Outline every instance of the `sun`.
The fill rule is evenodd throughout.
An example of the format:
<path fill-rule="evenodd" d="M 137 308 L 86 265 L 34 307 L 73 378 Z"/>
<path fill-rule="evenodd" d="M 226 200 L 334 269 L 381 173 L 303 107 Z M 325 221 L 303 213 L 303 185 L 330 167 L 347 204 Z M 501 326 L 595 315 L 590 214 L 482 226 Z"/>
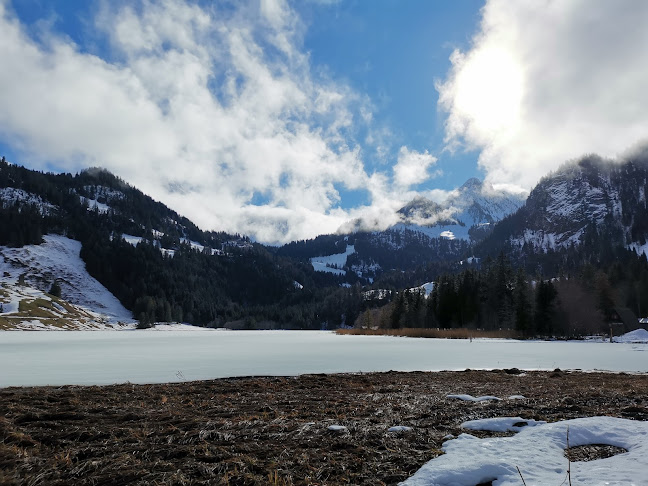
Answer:
<path fill-rule="evenodd" d="M 465 117 L 471 120 L 478 132 L 492 135 L 514 130 L 517 125 L 520 115 L 523 93 L 524 80 L 522 67 L 509 51 L 495 47 L 484 47 L 459 60 L 462 66 L 457 70 L 456 85 L 456 95 L 454 103 L 455 108 Z"/>

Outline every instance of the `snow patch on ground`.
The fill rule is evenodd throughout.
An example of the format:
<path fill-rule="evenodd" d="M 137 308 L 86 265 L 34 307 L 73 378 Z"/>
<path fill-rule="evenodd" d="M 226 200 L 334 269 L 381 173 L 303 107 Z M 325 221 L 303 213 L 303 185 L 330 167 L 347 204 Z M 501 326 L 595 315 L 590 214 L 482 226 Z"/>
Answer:
<path fill-rule="evenodd" d="M 458 438 L 447 441 L 442 446 L 445 453 L 427 463 L 413 476 L 401 484 L 412 486 L 471 485 L 495 480 L 498 486 L 519 486 L 521 482 L 519 468 L 527 485 L 553 485 L 566 484 L 567 468 L 571 467 L 571 484 L 583 486 L 598 485 L 634 485 L 645 484 L 648 467 L 648 423 L 612 417 L 588 417 L 523 428 L 518 434 L 512 437 L 480 439 L 469 434 L 461 434 Z M 605 444 L 624 448 L 629 452 L 604 459 L 587 462 L 574 462 L 570 464 L 564 454 L 568 435 L 570 447 L 595 444 Z"/>
<path fill-rule="evenodd" d="M 421 290 L 424 291 L 426 299 L 431 294 L 434 288 L 435 283 L 433 282 L 427 282 L 416 288 Z M 413 290 L 415 289 L 411 289 L 409 290 Z"/>
<path fill-rule="evenodd" d="M 447 395 L 447 398 L 458 399 L 464 401 L 480 402 L 481 401 L 499 401 L 502 399 L 494 396 L 487 396 L 473 397 L 472 395 L 462 394 L 454 394 L 452 395 Z"/>
<path fill-rule="evenodd" d="M 316 271 L 332 273 L 339 275 L 343 275 L 346 273 L 342 268 L 346 265 L 347 257 L 355 252 L 355 247 L 352 245 L 347 245 L 346 252 L 327 256 L 317 257 L 312 257 L 310 260 L 314 270 Z"/>
<path fill-rule="evenodd" d="M 461 427 L 465 429 L 480 431 L 503 432 L 519 432 L 525 427 L 530 427 L 547 424 L 545 421 L 536 421 L 532 419 L 527 420 L 519 417 L 502 417 L 498 418 L 482 419 L 464 422 Z"/>
<path fill-rule="evenodd" d="M 204 252 L 205 246 L 199 243 L 185 238 L 181 238 L 181 242 L 186 243 L 184 244 L 189 244 L 192 249 L 197 250 L 200 252 Z"/>

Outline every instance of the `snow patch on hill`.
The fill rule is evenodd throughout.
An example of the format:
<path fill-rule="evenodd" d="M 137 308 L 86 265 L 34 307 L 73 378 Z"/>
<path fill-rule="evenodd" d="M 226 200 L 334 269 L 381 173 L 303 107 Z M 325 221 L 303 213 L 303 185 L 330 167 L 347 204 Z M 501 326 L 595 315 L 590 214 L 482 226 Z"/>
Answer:
<path fill-rule="evenodd" d="M 56 206 L 44 201 L 40 196 L 27 192 L 21 189 L 8 187 L 4 188 L 0 188 L 0 202 L 3 207 L 9 205 L 15 204 L 16 203 L 28 205 L 34 205 L 38 207 L 41 214 L 44 215 L 48 215 L 57 210 L 57 206 Z"/>
<path fill-rule="evenodd" d="M 634 250 L 638 255 L 644 254 L 648 256 L 648 243 L 643 244 L 643 245 L 639 243 L 632 243 L 628 245 L 628 249 Z"/>
<path fill-rule="evenodd" d="M 142 237 L 126 234 L 121 234 L 122 238 L 128 243 L 133 246 L 136 246 L 144 240 L 144 238 Z"/>
<path fill-rule="evenodd" d="M 355 252 L 355 247 L 352 245 L 347 245 L 345 252 L 337 254 L 319 257 L 312 257 L 310 260 L 314 270 L 316 271 L 332 273 L 339 275 L 343 275 L 347 272 L 342 268 L 346 266 L 347 257 Z"/>
<path fill-rule="evenodd" d="M 425 226 L 414 224 L 399 223 L 399 224 L 394 225 L 392 229 L 402 232 L 407 231 L 412 231 L 420 233 L 432 238 L 443 238 L 452 240 L 457 239 L 466 240 L 470 240 L 469 231 L 470 227 L 457 224 L 453 225 L 445 225 Z"/>
<path fill-rule="evenodd" d="M 84 262 L 80 259 L 81 242 L 61 236 L 55 235 L 46 235 L 42 245 L 27 245 L 21 248 L 0 247 L 0 272 L 3 276 L 2 281 L 8 289 L 17 285 L 21 276 L 28 285 L 33 288 L 34 297 L 43 297 L 42 292 L 48 290 L 55 279 L 59 282 L 64 299 L 91 313 L 102 316 L 110 322 L 129 321 L 133 318 L 131 314 L 101 283 L 88 274 Z"/>
<path fill-rule="evenodd" d="M 79 197 L 82 203 L 87 203 L 89 211 L 95 210 L 102 214 L 105 214 L 109 212 L 111 208 L 107 205 L 96 200 L 83 197 Z"/>

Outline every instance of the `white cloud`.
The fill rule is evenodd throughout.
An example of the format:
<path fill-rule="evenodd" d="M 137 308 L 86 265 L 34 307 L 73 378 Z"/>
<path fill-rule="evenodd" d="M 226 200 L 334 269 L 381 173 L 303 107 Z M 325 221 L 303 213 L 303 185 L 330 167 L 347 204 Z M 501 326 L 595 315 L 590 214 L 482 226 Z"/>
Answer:
<path fill-rule="evenodd" d="M 397 164 L 393 168 L 394 176 L 394 180 L 397 186 L 404 188 L 408 188 L 413 185 L 417 185 L 423 183 L 431 177 L 438 175 L 438 173 L 432 174 L 428 172 L 429 167 L 435 164 L 437 159 L 426 151 L 422 153 L 414 150 L 410 150 L 404 145 L 399 151 Z"/>
<path fill-rule="evenodd" d="M 451 58 L 453 66 L 446 80 L 436 85 L 440 95 L 440 108 L 447 112 L 446 139 L 449 148 L 454 149 L 461 145 L 480 150 L 479 164 L 486 170 L 489 182 L 530 188 L 540 177 L 569 159 L 588 153 L 597 153 L 603 156 L 617 156 L 648 136 L 648 28 L 648 2 L 641 0 L 622 0 L 615 2 L 581 0 L 559 1 L 526 1 L 488 0 L 484 8 L 480 30 L 474 38 L 472 48 L 466 52 L 455 51 Z"/>
<path fill-rule="evenodd" d="M 33 167 L 54 163 L 62 170 L 76 171 L 94 164 L 105 167 L 193 220 L 203 228 L 250 234 L 265 242 L 279 242 L 335 231 L 350 215 L 338 208 L 340 197 L 336 186 L 359 190 L 369 186 L 371 177 L 365 172 L 359 145 L 354 142 L 354 125 L 371 122 L 371 108 L 367 101 L 345 85 L 313 73 L 308 56 L 300 50 L 303 24 L 284 1 L 264 0 L 258 3 L 235 3 L 221 10 L 178 0 L 103 3 L 95 23 L 112 50 L 101 58 L 84 52 L 68 38 L 50 31 L 43 42 L 31 38 L 4 1 L 0 3 L 0 62 L 6 75 L 0 77 L 0 133 L 25 155 Z M 267 201 L 258 207 L 251 204 L 256 195 Z"/>

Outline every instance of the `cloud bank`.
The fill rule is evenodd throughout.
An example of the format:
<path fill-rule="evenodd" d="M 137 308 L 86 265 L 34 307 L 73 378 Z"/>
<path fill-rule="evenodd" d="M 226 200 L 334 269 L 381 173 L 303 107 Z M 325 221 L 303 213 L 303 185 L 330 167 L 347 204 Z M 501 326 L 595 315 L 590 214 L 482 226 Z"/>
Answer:
<path fill-rule="evenodd" d="M 0 0 L 0 62 L 5 73 L 0 79 L 0 131 L 33 167 L 53 167 L 72 172 L 91 166 L 103 166 L 205 228 L 248 234 L 263 242 L 283 242 L 335 231 L 345 221 L 365 214 L 388 213 L 408 198 L 413 176 L 424 175 L 405 161 L 394 177 L 381 173 L 368 173 L 363 162 L 363 148 L 355 141 L 358 128 L 371 123 L 373 109 L 368 99 L 314 69 L 302 47 L 303 23 L 287 3 L 281 0 L 205 4 L 172 0 L 101 3 L 95 17 L 96 42 L 107 46 L 92 54 L 45 24 L 36 36 L 13 15 L 9 0 Z M 340 190 L 365 190 L 369 196 L 369 205 L 349 210 L 340 209 Z M 433 163 L 433 157 L 403 148 L 407 157 L 418 157 L 425 167 Z M 367 127 L 365 133 L 376 133 L 376 127 Z"/>
<path fill-rule="evenodd" d="M 529 189 L 541 177 L 567 160 L 589 153 L 597 153 L 606 157 L 616 157 L 638 143 L 648 140 L 648 28 L 648 2 L 640 0 L 622 0 L 614 2 L 582 0 L 560 1 L 526 1 L 488 0 L 482 11 L 483 15 L 479 31 L 474 37 L 471 48 L 465 52 L 457 50 L 451 56 L 452 68 L 446 79 L 438 83 L 440 109 L 447 114 L 445 129 L 447 146 L 451 151 L 462 147 L 480 151 L 479 163 L 487 174 L 487 180 L 494 184 L 516 185 Z"/>

